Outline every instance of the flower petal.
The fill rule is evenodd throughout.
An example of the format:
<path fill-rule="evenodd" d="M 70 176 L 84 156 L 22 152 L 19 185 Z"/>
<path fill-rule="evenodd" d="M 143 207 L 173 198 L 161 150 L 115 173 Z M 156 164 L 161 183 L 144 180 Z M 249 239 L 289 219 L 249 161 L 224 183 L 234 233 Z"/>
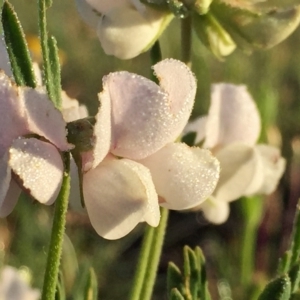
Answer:
<path fill-rule="evenodd" d="M 179 135 L 183 129 L 190 115 L 194 101 L 194 97 L 196 89 L 196 81 L 194 76 L 190 70 L 181 62 L 172 59 L 168 59 L 161 62 L 153 67 L 161 83 L 162 89 L 153 82 L 143 77 L 127 72 L 120 72 L 112 73 L 104 78 L 104 93 L 109 93 L 112 105 L 112 145 L 111 152 L 118 156 L 134 159 L 141 159 L 154 153 L 168 143 L 175 140 Z"/>
<path fill-rule="evenodd" d="M 257 192 L 263 183 L 264 177 L 263 166 L 261 157 L 257 151 L 251 146 L 240 143 L 237 143 L 227 146 L 215 154 L 220 163 L 221 169 L 219 181 L 213 196 L 219 201 L 224 201 L 226 202 L 235 200 L 245 195 L 251 195 Z"/>
<path fill-rule="evenodd" d="M 14 139 L 21 135 L 29 133 L 25 117 L 24 106 L 23 102 L 20 98 L 18 94 L 18 89 L 12 82 L 4 73 L 3 71 L 0 71 L 0 110 L 1 114 L 0 123 L 0 128 L 2 129 L 0 137 L 0 157 L 2 157 Z"/>
<path fill-rule="evenodd" d="M 217 224 L 221 224 L 225 222 L 228 218 L 230 210 L 228 202 L 221 201 L 215 200 L 213 197 L 208 199 L 201 204 L 199 208 L 202 210 L 204 215 L 206 219 L 212 223 Z"/>
<path fill-rule="evenodd" d="M 264 180 L 262 185 L 257 193 L 267 194 L 265 195 L 271 194 L 275 190 L 282 175 L 285 169 L 286 163 L 285 159 L 281 157 L 279 149 L 275 147 L 267 145 L 261 144 L 254 147 L 260 153 L 263 165 L 264 176 Z"/>
<path fill-rule="evenodd" d="M 111 143 L 111 105 L 110 98 L 108 92 L 104 90 L 103 92 L 99 93 L 99 97 L 100 105 L 98 112 L 96 116 L 96 122 L 94 128 L 94 146 L 93 150 L 82 153 L 82 160 L 83 170 L 86 171 L 97 166 L 107 155 L 109 151 Z"/>
<path fill-rule="evenodd" d="M 82 18 L 86 23 L 87 24 L 93 28 L 96 29 L 100 18 L 101 14 L 95 10 L 92 6 L 88 4 L 86 0 L 75 0 L 77 9 L 79 13 Z"/>
<path fill-rule="evenodd" d="M 21 190 L 17 183 L 13 180 L 11 180 L 9 185 L 9 189 L 8 189 L 4 200 L 2 204 L 1 206 L 0 204 L 0 217 L 2 218 L 8 216 L 12 211 L 16 205 L 18 200 L 21 193 Z"/>
<path fill-rule="evenodd" d="M 6 196 L 7 192 L 8 191 L 11 179 L 11 170 L 8 164 L 8 153 L 6 152 L 0 160 L 0 217 L 2 214 L 2 206 Z"/>
<path fill-rule="evenodd" d="M 158 200 L 149 170 L 143 166 L 133 161 L 125 159 L 118 160 L 116 159 L 105 159 L 100 165 L 86 173 L 83 180 L 83 189 L 85 202 L 89 217 L 93 226 L 99 235 L 107 239 L 117 239 L 122 237 L 129 233 L 139 222 L 145 221 L 153 226 L 157 226 L 159 222 L 159 211 Z"/>
<path fill-rule="evenodd" d="M 60 111 L 55 108 L 53 104 L 49 99 L 46 93 L 43 88 L 39 88 L 33 89 L 29 88 L 19 87 L 20 95 L 24 102 L 26 108 L 26 112 L 28 125 L 30 132 L 35 133 L 43 137 L 44 137 L 55 145 L 61 150 L 65 151 L 70 149 L 70 145 L 67 143 L 66 136 L 66 124 L 64 120 Z"/>
<path fill-rule="evenodd" d="M 211 154 L 208 150 L 204 150 L 196 147 L 190 149 L 186 144 L 172 143 L 166 146 L 154 154 L 144 159 L 139 161 L 148 168 L 151 172 L 154 184 L 158 195 L 163 198 L 165 202 L 160 205 L 170 209 L 179 210 L 191 208 L 205 201 L 212 193 L 217 183 L 219 175 L 219 163 Z"/>
<path fill-rule="evenodd" d="M 102 46 L 106 54 L 115 56 L 121 59 L 131 59 L 146 51 L 152 46 L 171 19 L 167 13 L 163 11 L 155 10 L 149 7 L 145 7 L 144 13 L 142 15 L 137 9 L 137 8 L 127 4 L 110 10 L 101 17 L 98 27 L 97 33 Z"/>
<path fill-rule="evenodd" d="M 256 106 L 251 96 L 248 92 L 245 86 L 238 86 L 230 84 L 215 84 L 212 89 L 212 97 L 206 127 L 206 139 L 203 147 L 211 148 L 218 146 L 223 146 L 235 142 L 243 142 L 250 145 L 254 145 L 259 136 L 261 127 L 259 114 Z"/>
<path fill-rule="evenodd" d="M 63 117 L 66 122 L 71 122 L 88 116 L 88 112 L 86 106 L 84 105 L 79 105 L 79 101 L 75 99 L 71 99 L 63 90 L 61 94 L 62 98 L 62 111 Z"/>
<path fill-rule="evenodd" d="M 54 146 L 50 144 L 33 138 L 25 139 L 20 138 L 14 141 L 9 151 L 9 164 L 17 179 L 21 182 L 24 189 L 30 193 L 30 195 L 40 202 L 49 205 L 55 201 L 60 190 L 63 177 L 64 166 L 60 154 Z"/>

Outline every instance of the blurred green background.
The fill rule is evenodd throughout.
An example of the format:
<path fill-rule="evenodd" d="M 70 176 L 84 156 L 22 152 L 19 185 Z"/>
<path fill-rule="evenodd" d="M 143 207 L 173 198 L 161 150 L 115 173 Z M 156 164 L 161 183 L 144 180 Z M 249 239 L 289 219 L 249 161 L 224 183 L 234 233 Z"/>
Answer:
<path fill-rule="evenodd" d="M 286 248 L 297 201 L 300 194 L 300 27 L 285 41 L 271 50 L 256 52 L 248 55 L 238 50 L 221 63 L 194 37 L 193 42 L 193 64 L 192 69 L 198 80 L 197 97 L 193 117 L 207 112 L 210 99 L 210 84 L 217 82 L 228 82 L 247 85 L 260 110 L 264 126 L 261 139 L 282 148 L 283 156 L 287 158 L 287 169 L 277 192 L 264 199 L 264 217 L 258 230 L 257 248 L 253 278 L 253 282 L 259 286 L 265 283 L 269 276 L 274 274 L 278 257 Z M 242 217 L 239 203 L 233 203 L 230 218 L 227 223 L 221 226 L 213 226 L 207 223 L 200 213 L 171 213 L 166 239 L 153 299 L 166 299 L 166 270 L 168 261 L 172 260 L 180 265 L 182 261 L 182 247 L 186 244 L 191 246 L 200 245 L 206 255 L 211 291 L 215 299 L 231 299 L 230 292 L 234 295 L 233 299 L 251 299 L 251 293 L 239 290 L 240 255 L 240 245 Z M 95 32 L 85 24 L 78 14 L 73 0 L 58 1 L 54 0 L 53 6 L 48 13 L 49 32 L 56 37 L 63 61 L 62 74 L 62 87 L 72 97 L 87 105 L 91 114 L 97 112 L 97 94 L 101 91 L 102 77 L 110 72 L 118 70 L 126 70 L 150 77 L 151 71 L 149 53 L 145 53 L 130 61 L 122 61 L 116 58 L 106 56 L 101 48 Z M 143 225 L 138 226 L 130 235 L 118 241 L 107 241 L 98 236 L 90 225 L 88 218 L 85 214 L 69 211 L 67 222 L 67 236 L 63 259 L 63 265 L 67 290 L 75 293 L 77 285 L 73 284 L 79 268 L 84 271 L 90 264 L 94 267 L 98 278 L 100 299 L 126 299 L 132 282 L 141 240 Z M 27 199 L 18 203 L 17 209 L 5 220 L 0 220 L 0 246 L 3 256 L 3 263 L 19 267 L 26 264 L 32 271 L 33 286 L 41 288 L 51 227 L 53 207 L 43 207 Z M 30 0 L 11 0 L 28 37 L 37 36 L 37 2 Z M 164 58 L 180 58 L 180 23 L 175 19 L 161 37 L 161 45 Z M 39 53 L 31 39 L 30 45 L 37 60 Z M 284 1 L 284 4 L 293 3 L 300 3 L 300 1 Z M 69 299 L 81 299 L 78 294 Z M 217 296 L 218 291 L 225 296 Z M 277 4 L 283 1 L 272 1 Z M 225 287 L 226 292 L 220 292 Z M 228 288 L 230 283 L 232 292 Z"/>

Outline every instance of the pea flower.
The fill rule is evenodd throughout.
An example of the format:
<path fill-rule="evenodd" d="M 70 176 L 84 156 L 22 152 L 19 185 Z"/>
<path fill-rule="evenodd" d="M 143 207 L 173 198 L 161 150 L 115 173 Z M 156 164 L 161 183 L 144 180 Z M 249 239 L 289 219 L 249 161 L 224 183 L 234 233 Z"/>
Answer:
<path fill-rule="evenodd" d="M 63 164 L 59 150 L 64 151 L 69 150 L 71 146 L 67 143 L 66 136 L 66 125 L 61 114 L 53 105 L 42 88 L 33 89 L 26 87 L 17 87 L 1 70 L 0 75 L 0 184 L 0 216 L 5 217 L 11 212 L 15 205 L 20 193 L 20 187 L 41 203 L 49 205 L 54 202 L 60 189 L 63 175 Z"/>
<path fill-rule="evenodd" d="M 122 59 L 130 59 L 149 49 L 158 38 L 171 19 L 171 14 L 163 11 L 156 10 L 143 4 L 138 0 L 116 0 L 112 1 L 104 0 L 77 0 L 77 5 L 81 14 L 88 24 L 97 29 L 97 33 L 103 48 L 106 54 L 115 56 Z"/>
<path fill-rule="evenodd" d="M 103 91 L 98 95 L 101 105 L 97 115 L 93 136 L 89 139 L 92 143 L 93 149 L 82 153 L 83 187 L 84 200 L 90 220 L 97 233 L 107 239 L 119 239 L 128 233 L 140 222 L 146 222 L 152 226 L 157 226 L 160 218 L 159 205 L 176 210 L 187 209 L 203 202 L 212 192 L 216 185 L 219 174 L 219 164 L 209 151 L 195 147 L 191 148 L 182 143 L 174 143 L 187 123 L 193 106 L 196 89 L 196 81 L 194 76 L 184 64 L 175 60 L 169 59 L 160 62 L 153 67 L 156 75 L 160 82 L 159 86 L 150 80 L 135 74 L 124 72 L 117 72 L 107 75 L 103 80 Z M 81 127 L 83 121 L 68 124 L 69 135 L 77 135 L 77 129 Z"/>
<path fill-rule="evenodd" d="M 281 157 L 279 149 L 270 145 L 262 144 L 256 144 L 261 128 L 260 117 L 255 103 L 248 92 L 245 86 L 238 86 L 223 83 L 214 85 L 212 89 L 212 97 L 208 115 L 197 119 L 186 126 L 185 132 L 196 132 L 195 144 L 203 141 L 203 147 L 211 150 L 219 161 L 221 166 L 220 179 L 212 196 L 198 207 L 202 209 L 205 217 L 210 221 L 214 223 L 222 223 L 228 218 L 229 212 L 229 203 L 243 196 L 248 196 L 256 194 L 264 194 L 268 195 L 274 191 L 285 169 L 285 160 Z"/>
<path fill-rule="evenodd" d="M 10 266 L 6 266 L 1 270 L 0 277 L 0 299 L 7 300 L 38 300 L 40 297 L 40 293 L 37 289 L 33 289 L 29 286 L 27 278 L 25 273 L 14 268 Z"/>

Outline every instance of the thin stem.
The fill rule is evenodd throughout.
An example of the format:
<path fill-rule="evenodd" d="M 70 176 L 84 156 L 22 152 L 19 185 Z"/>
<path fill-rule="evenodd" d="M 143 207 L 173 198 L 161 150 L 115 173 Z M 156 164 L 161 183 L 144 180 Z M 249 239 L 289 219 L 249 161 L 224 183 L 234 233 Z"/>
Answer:
<path fill-rule="evenodd" d="M 190 15 L 189 17 L 183 18 L 181 21 L 181 60 L 189 67 L 191 67 L 191 54 L 192 40 L 191 21 L 192 23 Z"/>
<path fill-rule="evenodd" d="M 143 285 L 149 258 L 151 247 L 151 245 L 153 241 L 154 232 L 154 228 L 148 225 L 145 231 L 140 254 L 138 264 L 135 275 L 132 288 L 131 294 L 129 298 L 131 300 L 138 300 L 140 299 L 140 295 Z"/>
<path fill-rule="evenodd" d="M 163 243 L 165 235 L 168 220 L 169 210 L 165 208 L 161 208 L 161 218 L 160 223 L 158 227 L 154 229 L 153 238 L 150 251 L 150 255 L 148 257 L 148 262 L 144 279 L 143 289 L 142 290 L 139 299 L 150 300 L 152 295 L 156 277 L 157 275 L 157 271 L 162 250 Z"/>
<path fill-rule="evenodd" d="M 159 260 L 161 253 L 168 219 L 168 215 L 169 211 L 165 208 L 161 208 L 161 218 L 160 223 L 157 228 L 155 228 L 148 226 L 145 232 L 141 251 L 138 263 L 138 267 L 135 276 L 132 290 L 131 294 L 129 298 L 131 300 L 141 300 L 139 299 L 147 300 L 151 298 L 156 277 Z"/>
<path fill-rule="evenodd" d="M 55 295 L 60 263 L 61 255 L 62 251 L 63 239 L 65 231 L 66 215 L 67 211 L 70 188 L 70 154 L 65 152 L 64 156 L 65 164 L 65 168 L 61 190 L 55 203 L 55 208 L 54 215 L 53 224 L 50 243 L 45 273 L 44 280 L 42 295 L 42 300 L 55 300 Z"/>

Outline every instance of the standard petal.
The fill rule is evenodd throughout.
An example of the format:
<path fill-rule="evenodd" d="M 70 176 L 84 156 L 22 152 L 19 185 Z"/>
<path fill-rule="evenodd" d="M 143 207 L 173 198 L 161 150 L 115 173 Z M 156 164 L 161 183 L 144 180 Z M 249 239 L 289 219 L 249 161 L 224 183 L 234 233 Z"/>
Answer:
<path fill-rule="evenodd" d="M 204 215 L 206 219 L 212 223 L 217 224 L 221 224 L 225 222 L 228 218 L 230 210 L 228 202 L 220 201 L 216 200 L 218 199 L 210 198 L 205 201 L 198 207 L 197 208 L 202 210 Z"/>
<path fill-rule="evenodd" d="M 51 144 L 33 138 L 25 139 L 20 138 L 14 141 L 9 151 L 9 164 L 13 172 L 15 177 L 22 185 L 25 190 L 33 197 L 41 203 L 49 205 L 55 201 L 60 190 L 63 177 L 64 166 L 60 155 L 56 148 Z"/>
<path fill-rule="evenodd" d="M 105 89 L 103 92 L 99 93 L 98 98 L 99 96 L 100 106 L 98 112 L 96 116 L 96 122 L 94 126 L 94 130 L 93 137 L 94 141 L 94 146 L 93 150 L 82 153 L 82 161 L 83 169 L 85 172 L 92 168 L 96 167 L 107 155 L 109 151 L 111 143 L 111 105 L 110 98 L 108 93 Z"/>
<path fill-rule="evenodd" d="M 219 176 L 219 163 L 211 154 L 208 150 L 204 150 L 196 147 L 191 148 L 184 144 L 172 143 L 166 146 L 154 154 L 140 161 L 138 161 L 150 169 L 157 193 L 164 201 L 161 205 L 170 209 L 179 210 L 191 208 L 205 201 L 212 193 L 217 183 Z"/>
<path fill-rule="evenodd" d="M 17 183 L 13 180 L 11 180 L 11 181 L 4 200 L 2 204 L 1 206 L 0 204 L 0 217 L 2 218 L 8 216 L 12 211 L 16 205 L 18 200 L 21 193 L 21 190 Z"/>
<path fill-rule="evenodd" d="M 205 140 L 204 139 L 206 135 L 206 130 L 207 116 L 203 116 L 205 117 L 200 117 L 188 123 L 186 127 L 185 128 L 183 133 L 186 134 L 193 132 L 194 132 L 196 133 L 195 142 L 193 143 L 197 144 L 203 140 Z"/>
<path fill-rule="evenodd" d="M 33 89 L 29 88 L 19 87 L 19 92 L 24 102 L 26 109 L 26 114 L 28 125 L 29 130 L 33 133 L 35 133 L 45 138 L 54 144 L 63 151 L 69 150 L 71 146 L 67 143 L 66 136 L 66 124 L 60 111 L 55 108 L 53 104 L 49 99 L 44 89 L 42 88 Z"/>
<path fill-rule="evenodd" d="M 148 50 L 158 38 L 171 19 L 169 14 L 163 11 L 155 10 L 149 7 L 145 7 L 144 13 L 142 14 L 134 7 L 130 5 L 124 5 L 117 8 L 110 10 L 101 17 L 98 27 L 97 33 L 102 46 L 106 54 L 115 56 L 121 59 L 130 59 Z"/>
<path fill-rule="evenodd" d="M 206 128 L 206 139 L 203 147 L 211 148 L 218 146 L 224 146 L 234 142 L 242 142 L 251 145 L 255 144 L 259 136 L 261 127 L 259 114 L 255 103 L 245 86 L 238 86 L 230 84 L 221 84 L 213 85 L 212 92 L 211 106 L 210 106 Z"/>
<path fill-rule="evenodd" d="M 127 72 L 120 72 L 112 73 L 104 78 L 104 92 L 109 93 L 112 105 L 112 143 L 111 152 L 118 156 L 134 159 L 141 159 L 154 153 L 168 143 L 174 141 L 180 134 L 186 124 L 192 109 L 196 87 L 196 81 L 194 76 L 190 70 L 182 63 L 173 59 L 169 59 L 161 62 L 154 67 L 154 69 L 161 83 L 162 89 L 153 82 L 143 77 Z"/>
<path fill-rule="evenodd" d="M 213 195 L 219 201 L 223 201 L 227 202 L 235 200 L 245 195 L 251 195 L 257 192 L 264 180 L 264 174 L 262 161 L 258 152 L 251 146 L 239 143 L 235 143 L 224 148 L 215 154 L 220 163 L 221 169 L 219 181 Z"/>
<path fill-rule="evenodd" d="M 101 14 L 95 10 L 92 6 L 88 4 L 86 0 L 75 0 L 77 9 L 80 15 L 85 22 L 90 26 L 95 29 L 97 28 L 99 20 L 101 16 Z"/>
<path fill-rule="evenodd" d="M 74 121 L 78 119 L 84 118 L 88 116 L 88 112 L 86 106 L 84 105 L 79 105 L 79 101 L 75 99 L 71 99 L 63 90 L 61 94 L 62 98 L 62 113 L 63 117 L 66 122 L 70 122 Z"/>
<path fill-rule="evenodd" d="M 83 188 L 84 198 L 89 217 L 93 226 L 99 235 L 107 239 L 117 239 L 122 237 L 129 233 L 139 222 L 145 221 L 153 226 L 157 226 L 159 222 L 159 211 L 158 200 L 149 170 L 143 166 L 130 160 L 124 159 L 119 160 L 115 159 L 105 159 L 100 165 L 86 173 L 83 180 Z"/>
<path fill-rule="evenodd" d="M 2 212 L 2 206 L 4 202 L 7 192 L 8 191 L 11 179 L 11 170 L 8 164 L 8 153 L 6 152 L 0 160 L 0 216 L 2 216 L 1 210 Z"/>
<path fill-rule="evenodd" d="M 282 176 L 285 169 L 286 163 L 285 159 L 281 156 L 279 148 L 267 145 L 261 144 L 254 147 L 260 153 L 262 161 L 263 166 L 264 176 L 263 184 L 257 192 L 258 193 L 266 194 L 267 195 L 272 193 L 276 188 L 280 179 Z"/>
<path fill-rule="evenodd" d="M 11 81 L 4 73 L 3 71 L 0 71 L 0 110 L 1 114 L 0 123 L 1 132 L 0 137 L 0 157 L 2 157 L 7 149 L 10 145 L 13 140 L 19 136 L 29 133 L 27 126 L 24 109 L 24 105 L 22 99 L 20 99 L 17 88 Z"/>

